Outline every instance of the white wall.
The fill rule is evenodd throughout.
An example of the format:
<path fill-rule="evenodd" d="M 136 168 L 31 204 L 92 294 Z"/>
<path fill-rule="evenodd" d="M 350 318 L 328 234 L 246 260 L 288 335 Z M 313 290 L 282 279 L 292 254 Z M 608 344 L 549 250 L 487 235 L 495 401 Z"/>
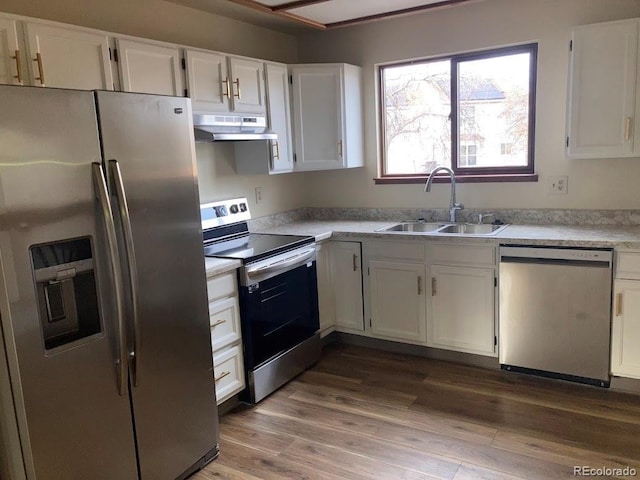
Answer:
<path fill-rule="evenodd" d="M 423 193 L 423 185 L 374 185 L 372 179 L 378 175 L 378 143 L 376 131 L 375 64 L 412 58 L 426 57 L 505 45 L 535 41 L 539 43 L 535 164 L 541 180 L 537 183 L 458 184 L 458 200 L 473 208 L 580 208 L 587 209 L 640 208 L 640 158 L 607 160 L 567 160 L 564 153 L 568 44 L 572 26 L 626 18 L 640 17 L 640 2 L 636 0 L 486 0 L 409 16 L 325 32 L 315 32 L 299 37 L 299 57 L 303 62 L 347 62 L 362 66 L 364 70 L 365 140 L 366 168 L 352 170 L 309 174 L 307 203 L 311 206 L 393 207 L 444 207 L 448 205 L 449 185 L 435 185 L 431 194 Z M 548 176 L 569 175 L 569 195 L 547 195 Z"/>

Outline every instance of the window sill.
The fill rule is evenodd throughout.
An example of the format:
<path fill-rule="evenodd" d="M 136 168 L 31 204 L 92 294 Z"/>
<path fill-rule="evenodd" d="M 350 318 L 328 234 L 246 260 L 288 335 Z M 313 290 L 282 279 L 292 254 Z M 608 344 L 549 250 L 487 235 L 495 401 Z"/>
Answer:
<path fill-rule="evenodd" d="M 456 183 L 494 183 L 517 182 L 538 182 L 538 174 L 496 174 L 494 175 L 472 175 L 456 176 Z M 396 184 L 423 184 L 428 180 L 428 175 L 417 175 L 415 176 L 392 176 L 378 177 L 373 179 L 376 185 Z M 433 180 L 434 183 L 450 183 L 450 177 L 436 175 Z"/>

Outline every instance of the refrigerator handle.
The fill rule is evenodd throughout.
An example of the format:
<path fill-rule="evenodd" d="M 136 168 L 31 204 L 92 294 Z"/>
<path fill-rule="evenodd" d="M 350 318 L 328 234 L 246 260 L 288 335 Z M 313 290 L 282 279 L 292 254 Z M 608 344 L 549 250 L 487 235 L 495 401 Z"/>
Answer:
<path fill-rule="evenodd" d="M 123 298 L 123 294 L 124 290 L 117 246 L 117 238 L 114 220 L 103 171 L 100 163 L 92 162 L 92 174 L 96 197 L 99 202 L 104 222 L 109 252 L 109 259 L 115 287 L 115 298 L 117 317 L 117 328 L 118 350 L 117 370 L 119 394 L 123 396 L 127 394 L 127 347 L 124 327 L 125 325 L 125 316 Z"/>
<path fill-rule="evenodd" d="M 139 303 L 138 286 L 137 265 L 132 232 L 131 222 L 126 194 L 118 161 L 114 159 L 108 160 L 108 167 L 113 184 L 113 188 L 117 201 L 117 206 L 121 219 L 127 258 L 130 281 L 132 309 L 133 329 L 133 347 L 129 354 L 129 359 L 131 366 L 132 382 L 134 386 L 139 386 L 139 379 L 138 360 L 140 351 L 139 318 Z"/>

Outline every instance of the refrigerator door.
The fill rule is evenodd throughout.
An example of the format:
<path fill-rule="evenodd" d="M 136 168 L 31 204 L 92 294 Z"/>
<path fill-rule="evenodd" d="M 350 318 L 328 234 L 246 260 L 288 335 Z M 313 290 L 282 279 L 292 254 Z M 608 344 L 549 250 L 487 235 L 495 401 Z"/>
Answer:
<path fill-rule="evenodd" d="M 108 168 L 111 191 L 122 211 L 123 199 L 118 193 L 117 169 L 120 171 L 129 212 L 120 212 L 124 243 L 134 248 L 128 255 L 136 267 L 130 286 L 138 312 L 132 310 L 131 325 L 138 324 L 132 333 L 134 358 L 131 364 L 133 409 L 142 480 L 178 477 L 204 457 L 217 453 L 218 430 L 209 324 L 204 261 L 190 101 L 183 98 L 96 91 L 104 158 Z M 131 224 L 132 239 L 127 239 L 127 223 Z"/>
<path fill-rule="evenodd" d="M 101 161 L 93 93 L 31 87 L 0 86 L 0 259 L 0 313 L 21 441 L 28 478 L 47 479 L 127 479 L 136 478 L 137 472 L 131 413 L 126 383 L 120 395 L 117 363 L 119 342 L 112 263 L 105 235 L 106 218 L 96 197 L 95 167 L 92 163 Z"/>

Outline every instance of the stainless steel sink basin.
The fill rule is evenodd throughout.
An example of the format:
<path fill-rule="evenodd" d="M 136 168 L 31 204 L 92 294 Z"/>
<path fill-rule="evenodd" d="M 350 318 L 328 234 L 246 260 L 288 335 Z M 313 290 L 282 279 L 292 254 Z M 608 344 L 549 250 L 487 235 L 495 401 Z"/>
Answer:
<path fill-rule="evenodd" d="M 478 224 L 470 223 L 458 223 L 454 224 L 446 223 L 406 222 L 403 222 L 392 226 L 379 229 L 375 231 L 382 232 L 395 232 L 418 233 L 440 234 L 461 235 L 493 235 L 507 227 L 509 225 Z"/>
<path fill-rule="evenodd" d="M 412 222 L 407 222 L 395 225 L 377 230 L 377 231 L 390 232 L 434 232 L 447 224 L 440 223 Z"/>
<path fill-rule="evenodd" d="M 480 235 L 485 235 L 494 234 L 508 226 L 505 225 L 479 224 L 466 223 L 462 224 L 450 224 L 439 229 L 437 233 Z"/>

